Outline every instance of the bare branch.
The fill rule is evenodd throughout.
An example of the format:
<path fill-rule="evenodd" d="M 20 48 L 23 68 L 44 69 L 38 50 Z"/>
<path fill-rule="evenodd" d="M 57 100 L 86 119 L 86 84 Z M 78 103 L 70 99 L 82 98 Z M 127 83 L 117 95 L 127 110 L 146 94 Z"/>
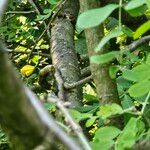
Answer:
<path fill-rule="evenodd" d="M 29 11 L 9 11 L 5 13 L 6 15 L 11 14 L 28 14 L 35 13 L 35 11 L 31 11 L 33 10 Z"/>
<path fill-rule="evenodd" d="M 0 22 L 1 24 L 3 13 L 4 15 L 5 7 L 6 9 L 7 0 L 1 0 L 0 3 Z"/>
<path fill-rule="evenodd" d="M 71 89 L 86 83 L 92 80 L 93 79 L 92 75 L 90 76 L 85 78 L 77 82 L 69 84 L 68 83 L 64 83 L 64 87 L 67 89 Z"/>
<path fill-rule="evenodd" d="M 136 50 L 137 47 L 141 46 L 141 45 L 146 43 L 149 42 L 150 42 L 150 35 L 146 36 L 145 36 L 133 42 L 129 45 L 126 47 L 129 51 L 134 52 L 132 51 Z"/>
<path fill-rule="evenodd" d="M 68 111 L 65 107 L 62 100 L 58 99 L 58 98 L 53 96 L 49 96 L 48 99 L 49 102 L 52 102 L 56 104 L 58 108 L 59 108 L 66 118 L 71 127 L 75 133 L 78 137 L 82 145 L 85 150 L 92 150 L 89 144 L 89 143 L 86 138 L 84 134 L 83 133 L 82 129 L 79 125 L 79 123 L 78 125 L 70 115 Z"/>
<path fill-rule="evenodd" d="M 32 51 L 27 51 L 13 50 L 8 50 L 9 53 L 13 53 L 26 54 L 30 54 L 31 52 Z M 38 55 L 50 58 L 50 55 L 45 53 L 37 52 L 32 52 L 33 55 Z"/>
<path fill-rule="evenodd" d="M 41 15 L 40 12 L 37 7 L 33 0 L 28 0 L 28 1 L 32 6 L 35 10 L 38 15 Z M 48 29 L 45 21 L 43 21 L 44 26 L 46 30 L 48 38 L 50 39 L 51 36 L 50 35 L 49 27 Z M 30 57 L 32 53 L 32 52 L 36 46 L 36 45 L 38 41 L 36 41 L 34 46 L 32 47 L 31 52 L 29 55 L 28 62 L 30 58 Z M 50 43 L 49 44 L 50 46 Z"/>
<path fill-rule="evenodd" d="M 80 150 L 81 148 L 64 132 L 59 128 L 53 119 L 44 108 L 43 106 L 34 94 L 28 89 L 23 86 L 19 78 L 17 78 L 12 66 L 11 65 L 8 61 L 5 51 L 4 47 L 0 44 L 0 70 L 1 74 L 0 83 L 0 113 L 1 121 L 0 119 L 1 125 L 7 130 L 5 130 L 9 135 L 11 139 L 15 138 L 16 142 L 17 143 L 21 145 L 13 145 L 17 148 L 21 146 L 20 150 L 21 149 L 32 149 L 37 146 L 43 143 L 40 142 L 46 142 L 50 148 L 53 144 L 54 145 L 56 146 L 57 140 L 58 138 L 58 142 L 62 142 L 65 145 L 71 150 Z"/>
<path fill-rule="evenodd" d="M 56 10 L 54 13 L 51 18 L 47 26 L 40 36 L 39 37 L 36 42 L 39 41 L 40 41 L 40 40 L 43 36 L 45 34 L 46 30 L 48 30 L 53 21 L 63 6 L 66 2 L 68 0 L 61 0 L 57 5 L 55 8 Z M 56 8 L 57 8 L 58 9 L 56 9 Z"/>

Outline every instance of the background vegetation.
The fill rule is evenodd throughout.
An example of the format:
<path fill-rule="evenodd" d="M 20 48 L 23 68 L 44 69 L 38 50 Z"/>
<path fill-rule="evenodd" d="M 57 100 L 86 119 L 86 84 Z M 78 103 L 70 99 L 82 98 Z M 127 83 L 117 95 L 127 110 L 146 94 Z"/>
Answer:
<path fill-rule="evenodd" d="M 114 150 L 139 149 L 146 150 L 150 149 L 150 106 L 149 102 L 150 98 L 150 47 L 149 45 L 150 37 L 149 33 L 150 29 L 150 0 L 57 0 L 39 0 L 35 1 L 29 0 L 10 0 L 6 11 L 5 11 L 0 30 L 1 39 L 5 42 L 5 52 L 0 52 L 0 72 L 2 73 L 0 81 L 0 105 L 1 110 L 0 117 L 1 130 L 0 131 L 0 149 L 40 149 L 42 145 L 44 149 L 65 149 L 66 146 L 68 149 L 103 150 L 116 149 Z M 20 86 L 20 82 L 15 77 L 11 76 L 12 72 L 9 72 L 9 66 L 4 63 L 7 59 L 3 57 L 3 53 L 7 54 L 17 73 L 18 78 L 37 95 L 38 99 L 42 102 L 45 108 L 55 119 L 58 128 L 62 130 L 64 135 L 69 135 L 71 142 L 64 142 L 55 131 L 55 125 L 50 126 L 51 132 L 58 138 L 60 142 L 53 142 L 53 137 L 49 138 L 49 135 L 44 135 L 45 139 L 40 133 L 43 132 L 43 125 L 39 126 L 36 116 L 32 115 L 32 110 L 26 103 L 26 96 L 16 95 L 24 89 Z M 36 126 L 34 133 L 36 138 L 45 142 L 40 143 L 33 140 L 34 138 L 31 132 L 30 123 L 33 128 Z M 39 119 L 44 118 L 45 115 L 40 111 L 40 107 L 35 107 L 34 102 L 33 107 L 36 111 L 41 113 Z M 11 99 L 11 104 L 2 99 Z M 31 103 L 34 98 L 30 94 Z M 27 134 L 26 130 L 31 133 Z M 22 94 L 26 94 L 26 90 Z M 71 143 L 75 141 L 75 145 Z M 40 135 L 39 138 L 35 135 Z"/>

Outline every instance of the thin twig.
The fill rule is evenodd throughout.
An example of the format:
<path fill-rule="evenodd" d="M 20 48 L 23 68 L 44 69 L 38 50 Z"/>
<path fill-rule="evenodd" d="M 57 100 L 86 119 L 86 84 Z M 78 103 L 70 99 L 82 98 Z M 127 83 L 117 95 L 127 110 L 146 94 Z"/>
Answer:
<path fill-rule="evenodd" d="M 52 16 L 46 28 L 45 29 L 42 33 L 37 40 L 36 42 L 37 44 L 37 41 L 38 41 L 42 38 L 45 33 L 47 29 L 49 29 L 50 26 L 59 12 L 66 2 L 68 0 L 63 1 L 65 0 L 61 0 L 60 3 L 59 2 L 55 8 L 54 8 L 55 10 L 58 6 L 58 8 Z"/>
<path fill-rule="evenodd" d="M 145 36 L 131 43 L 130 45 L 126 46 L 126 50 L 127 49 L 132 52 L 135 50 L 136 50 L 137 47 L 141 46 L 141 45 L 150 41 L 150 35 L 146 36 Z"/>
<path fill-rule="evenodd" d="M 53 96 L 49 96 L 48 99 L 49 102 L 52 102 L 56 104 L 58 108 L 59 108 L 66 118 L 68 122 L 72 128 L 73 130 L 80 140 L 82 145 L 85 150 L 92 150 L 89 144 L 89 143 L 86 138 L 84 134 L 83 133 L 82 129 L 79 125 L 79 123 L 78 125 L 70 115 L 67 109 L 64 107 L 63 102 L 62 100 L 58 99 L 58 98 Z"/>
<path fill-rule="evenodd" d="M 72 139 L 68 137 L 68 135 L 63 132 L 57 125 L 56 127 L 56 124 L 52 118 L 53 117 L 50 117 L 46 110 L 42 106 L 40 102 L 36 96 L 27 88 L 25 88 L 25 93 L 28 97 L 31 104 L 33 108 L 33 110 L 35 110 L 39 118 L 43 124 L 47 127 L 49 133 L 51 130 L 67 147 L 73 150 L 74 149 L 76 149 L 81 150 L 81 149 Z"/>
<path fill-rule="evenodd" d="M 67 89 L 71 89 L 86 83 L 92 80 L 92 79 L 93 78 L 91 74 L 90 76 L 83 79 L 74 83 L 68 84 L 69 83 L 64 83 L 64 87 Z"/>
<path fill-rule="evenodd" d="M 9 51 L 9 53 L 13 53 L 26 54 L 30 54 L 31 52 L 29 51 L 24 51 L 16 50 L 13 50 Z M 37 52 L 32 52 L 32 54 L 34 55 L 38 55 L 50 58 L 50 55 L 45 53 Z"/>
<path fill-rule="evenodd" d="M 38 9 L 33 0 L 28 0 L 29 2 L 35 10 L 38 15 L 41 15 L 40 11 Z M 49 27 L 48 29 L 45 21 L 43 21 L 44 25 L 45 28 L 47 32 L 48 38 L 50 38 L 50 34 Z"/>
<path fill-rule="evenodd" d="M 28 0 L 29 2 L 35 10 L 38 15 L 41 15 L 40 12 L 37 7 L 33 0 Z M 50 34 L 49 27 L 48 29 L 45 21 L 43 21 L 44 26 L 46 30 L 48 38 L 50 39 Z M 32 52 L 36 46 L 36 45 L 38 41 L 36 41 L 34 46 L 32 47 L 31 52 L 29 55 L 28 62 L 30 58 L 30 57 L 32 53 Z M 49 44 L 50 46 L 50 43 Z"/>
<path fill-rule="evenodd" d="M 55 69 L 53 65 L 48 65 L 46 66 L 42 69 L 40 71 L 39 76 L 44 76 L 49 73 L 51 72 L 55 72 Z"/>
<path fill-rule="evenodd" d="M 32 10 L 30 11 L 9 11 L 5 13 L 6 15 L 11 14 L 29 14 L 34 13 L 36 12 Z"/>
<path fill-rule="evenodd" d="M 58 88 L 58 97 L 50 96 L 48 98 L 49 101 L 55 103 L 57 106 L 59 108 L 66 118 L 68 122 L 72 128 L 73 130 L 76 134 L 80 140 L 82 145 L 85 150 L 91 150 L 91 148 L 84 134 L 83 133 L 82 129 L 74 120 L 70 115 L 68 111 L 65 107 L 63 103 L 64 103 L 65 99 L 64 94 L 64 84 L 60 71 L 59 72 L 58 68 L 55 67 L 55 78 L 57 82 Z"/>
<path fill-rule="evenodd" d="M 122 16 L 121 18 L 122 12 L 122 0 L 120 0 L 119 3 L 119 28 L 121 31 L 122 23 Z"/>

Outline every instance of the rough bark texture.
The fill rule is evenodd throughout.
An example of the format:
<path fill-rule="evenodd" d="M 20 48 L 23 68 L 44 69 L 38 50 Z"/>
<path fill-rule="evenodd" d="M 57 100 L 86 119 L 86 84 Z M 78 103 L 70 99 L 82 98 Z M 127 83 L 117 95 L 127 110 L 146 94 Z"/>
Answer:
<path fill-rule="evenodd" d="M 114 102 L 119 103 L 119 101 L 116 84 L 110 77 L 109 74 L 109 65 L 105 64 L 103 65 L 99 65 L 91 63 L 90 64 L 91 70 L 96 86 L 97 90 L 97 94 L 100 100 L 101 105 L 102 104 L 106 104 Z M 85 31 L 86 39 L 88 50 L 89 57 L 99 54 L 107 53 L 107 49 L 105 46 L 101 52 L 97 53 L 94 50 L 100 41 L 100 40 L 104 35 L 103 31 L 103 27 L 102 26 L 98 27 L 87 29 Z M 80 11 L 83 12 L 90 9 L 96 8 L 100 5 L 99 4 L 97 0 L 80 0 Z"/>
<path fill-rule="evenodd" d="M 77 57 L 75 52 L 74 43 L 74 27 L 73 22 L 76 18 L 78 13 L 78 1 L 76 0 L 68 0 L 65 5 L 61 10 L 58 16 L 53 22 L 54 25 L 53 26 L 51 30 L 51 54 L 53 63 L 60 71 L 64 82 L 68 83 L 72 83 L 77 82 L 80 78 L 80 73 L 78 65 Z M 81 97 L 81 88 L 79 87 L 71 90 L 65 90 L 65 100 L 69 101 L 73 104 L 71 105 L 74 106 L 78 105 Z"/>
<path fill-rule="evenodd" d="M 21 81 L 17 78 L 15 73 L 10 63 L 9 63 L 3 48 L 0 42 L 0 123 L 3 128 L 9 135 L 10 139 L 12 143 L 12 149 L 19 150 L 30 150 L 40 145 L 43 145 L 47 147 L 43 149 L 49 148 L 47 149 L 58 149 L 58 144 L 55 144 L 62 140 L 63 145 L 70 145 L 71 139 L 60 129 L 59 128 L 53 120 L 48 114 L 40 103 L 33 94 L 22 85 Z M 72 146 L 67 148 L 73 149 L 77 146 L 74 143 Z M 76 148 L 79 149 L 81 148 Z"/>

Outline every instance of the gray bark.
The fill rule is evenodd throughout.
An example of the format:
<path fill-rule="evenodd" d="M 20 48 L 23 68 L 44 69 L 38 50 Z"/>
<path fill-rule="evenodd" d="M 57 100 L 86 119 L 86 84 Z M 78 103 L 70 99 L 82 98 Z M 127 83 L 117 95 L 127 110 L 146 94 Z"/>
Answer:
<path fill-rule="evenodd" d="M 119 99 L 116 85 L 115 81 L 110 78 L 109 73 L 109 65 L 106 64 L 102 65 L 92 64 L 94 63 L 90 62 L 91 73 L 92 73 L 94 81 L 96 85 L 97 94 L 101 104 L 105 104 L 112 103 L 114 102 L 119 103 Z M 103 30 L 103 25 L 88 29 L 85 30 L 86 41 L 88 49 L 88 53 L 89 57 L 99 54 L 100 55 L 108 52 L 108 48 L 106 46 L 101 52 L 97 53 L 94 50 L 104 35 Z M 90 9 L 96 8 L 100 5 L 99 4 L 97 0 L 80 0 L 80 11 L 82 12 L 86 11 Z"/>
<path fill-rule="evenodd" d="M 17 78 L 12 66 L 11 65 L 8 61 L 7 56 L 3 47 L 1 43 L 0 44 L 0 123 L 2 127 L 9 136 L 12 143 L 12 148 L 16 150 L 27 150 L 35 148 L 39 146 L 39 145 L 43 145 L 45 150 L 46 149 L 58 149 L 58 147 L 59 143 L 63 143 L 69 149 L 80 149 L 72 140 L 72 139 L 67 136 L 57 125 L 52 118 L 46 111 L 42 105 L 32 92 L 25 88 L 19 79 Z"/>
<path fill-rule="evenodd" d="M 53 63 L 58 69 L 61 73 L 63 80 L 66 83 L 73 83 L 79 81 L 80 77 L 80 71 L 79 69 L 77 57 L 75 52 L 74 43 L 74 27 L 73 23 L 76 19 L 78 12 L 78 1 L 76 0 L 68 0 L 61 10 L 60 11 L 58 17 L 57 16 L 53 22 L 54 25 L 52 26 L 51 33 L 51 54 Z M 75 88 L 70 90 L 65 90 L 65 94 L 64 92 L 65 98 L 64 98 L 66 101 L 70 101 L 72 104 L 72 106 L 76 106 L 80 104 L 81 96 L 81 92 L 82 92 L 80 87 Z"/>

